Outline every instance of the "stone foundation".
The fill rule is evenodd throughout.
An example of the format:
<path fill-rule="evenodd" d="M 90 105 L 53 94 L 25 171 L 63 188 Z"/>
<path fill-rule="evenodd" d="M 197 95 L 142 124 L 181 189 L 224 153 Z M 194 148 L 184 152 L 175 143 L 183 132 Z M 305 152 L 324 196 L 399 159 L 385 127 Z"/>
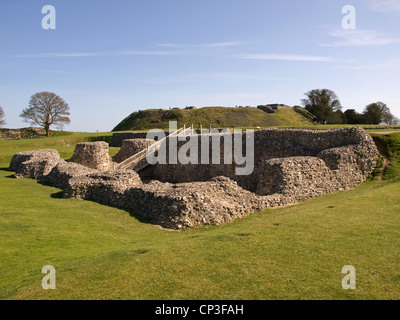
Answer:
<path fill-rule="evenodd" d="M 109 155 L 109 147 L 108 143 L 101 141 L 96 142 L 91 142 L 79 143 L 76 145 L 74 153 L 72 158 L 66 161 L 77 163 L 87 167 L 101 171 L 106 171 L 114 169 L 114 165 L 112 159 Z"/>
<path fill-rule="evenodd" d="M 342 190 L 354 187 L 365 180 L 375 167 L 378 156 L 378 151 L 371 137 L 362 128 L 353 127 L 329 130 L 269 129 L 254 131 L 254 170 L 252 174 L 245 176 L 236 175 L 236 166 L 234 162 L 230 165 L 223 164 L 224 154 L 224 144 L 225 134 L 208 136 L 209 144 L 209 163 L 211 163 L 212 152 L 216 150 L 212 145 L 212 139 L 216 137 L 220 138 L 219 153 L 222 164 L 155 164 L 153 171 L 154 178 L 163 182 L 178 183 L 198 181 L 207 181 L 218 176 L 225 176 L 237 182 L 239 186 L 254 193 L 261 194 L 260 184 L 279 184 L 274 170 L 278 168 L 277 162 L 282 167 L 281 176 L 285 174 L 285 179 L 291 179 L 295 172 L 290 172 L 289 163 L 284 159 L 293 158 L 292 163 L 298 163 L 300 172 L 310 171 L 308 166 L 312 164 L 315 178 L 321 182 L 326 179 L 335 185 L 334 189 Z M 178 141 L 178 150 L 191 138 L 187 136 L 186 141 Z M 266 195 L 276 192 L 268 187 L 262 195 Z M 198 149 L 198 154 L 201 154 L 201 138 L 199 138 Z M 308 182 L 303 179 L 302 188 L 308 188 Z M 242 146 L 247 145 L 243 134 Z M 332 188 L 328 187 L 325 191 L 329 192 Z M 199 155 L 197 162 L 202 163 Z"/>
<path fill-rule="evenodd" d="M 70 163 L 63 160 L 58 163 L 58 164 L 54 166 L 48 174 L 40 177 L 38 179 L 39 182 L 46 183 L 52 185 L 61 189 L 65 189 L 68 186 L 69 180 L 75 177 L 79 177 L 83 178 L 90 174 L 98 173 L 99 171 L 87 167 L 76 163 Z"/>
<path fill-rule="evenodd" d="M 79 164 L 57 160 L 56 152 L 45 150 L 16 154 L 10 164 L 10 169 L 19 172 L 25 172 L 27 177 L 38 177 L 40 181 L 46 182 L 63 189 L 65 197 L 92 200 L 104 204 L 133 210 L 142 216 L 163 227 L 176 229 L 226 223 L 263 209 L 288 205 L 324 194 L 352 188 L 363 182 L 374 169 L 378 156 L 378 151 L 372 139 L 363 129 L 353 127 L 323 131 L 270 129 L 256 131 L 254 137 L 255 157 L 254 172 L 247 176 L 235 176 L 235 164 L 227 165 L 196 165 L 170 164 L 153 166 L 155 177 L 162 181 L 154 180 L 144 185 L 137 173 L 131 170 L 102 172 L 109 166 L 110 161 L 105 143 L 98 147 L 94 155 L 89 153 L 89 144 L 77 145 L 73 159 L 89 167 L 92 158 L 98 161 L 92 166 L 100 170 L 91 169 Z M 49 154 L 54 155 L 54 162 L 48 159 Z M 186 141 L 181 141 L 178 146 L 182 147 Z M 220 150 L 222 156 L 224 150 L 222 144 Z"/>
<path fill-rule="evenodd" d="M 119 163 L 125 160 L 139 152 L 145 149 L 153 144 L 154 142 L 153 140 L 141 139 L 128 139 L 123 141 L 122 140 L 122 145 L 120 151 L 114 156 L 112 160 L 117 163 Z"/>
<path fill-rule="evenodd" d="M 15 178 L 37 178 L 41 176 L 46 175 L 51 171 L 53 167 L 57 165 L 61 160 L 59 153 L 55 150 L 47 149 L 43 149 L 41 150 L 37 150 L 20 152 L 14 155 L 10 163 L 9 170 L 17 172 L 15 174 Z"/>

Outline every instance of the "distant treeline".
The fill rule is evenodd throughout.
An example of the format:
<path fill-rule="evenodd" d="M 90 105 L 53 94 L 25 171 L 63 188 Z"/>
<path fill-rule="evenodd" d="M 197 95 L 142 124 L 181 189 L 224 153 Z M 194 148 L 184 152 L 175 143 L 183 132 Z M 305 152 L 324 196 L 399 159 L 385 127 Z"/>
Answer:
<path fill-rule="evenodd" d="M 362 113 L 358 113 L 355 109 L 349 109 L 344 112 L 342 110 L 342 106 L 339 99 L 334 92 L 328 89 L 315 89 L 306 93 L 306 99 L 302 99 L 302 103 L 306 110 L 314 115 L 316 121 L 320 123 L 341 124 L 371 124 L 375 125 L 382 124 L 395 125 L 400 124 L 400 120 L 391 113 L 389 108 L 384 102 L 377 102 L 367 105 Z"/>

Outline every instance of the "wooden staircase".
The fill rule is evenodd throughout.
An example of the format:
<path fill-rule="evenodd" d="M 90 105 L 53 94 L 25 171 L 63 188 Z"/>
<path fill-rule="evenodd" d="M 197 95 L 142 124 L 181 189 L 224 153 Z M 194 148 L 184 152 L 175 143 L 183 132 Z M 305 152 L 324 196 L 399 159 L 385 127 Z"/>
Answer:
<path fill-rule="evenodd" d="M 115 170 L 125 170 L 129 169 L 138 172 L 146 168 L 149 164 L 147 160 L 147 156 L 148 152 L 152 153 L 158 151 L 162 143 L 168 139 L 175 136 L 190 135 L 193 133 L 193 127 L 187 128 L 184 126 L 162 139 L 156 142 L 147 148 L 143 150 L 132 156 L 120 163 L 115 166 Z"/>

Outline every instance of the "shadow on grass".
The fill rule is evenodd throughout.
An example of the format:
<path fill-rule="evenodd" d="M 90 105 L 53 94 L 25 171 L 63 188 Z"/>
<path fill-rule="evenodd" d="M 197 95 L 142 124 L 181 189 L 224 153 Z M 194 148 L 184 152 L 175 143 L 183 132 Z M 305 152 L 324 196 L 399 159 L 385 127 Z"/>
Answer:
<path fill-rule="evenodd" d="M 144 217 L 138 214 L 132 209 L 125 208 L 102 203 L 92 200 L 88 199 L 84 199 L 81 201 L 86 201 L 91 202 L 96 204 L 113 208 L 121 210 L 127 212 L 131 217 L 136 219 L 137 220 L 141 223 L 150 224 L 155 225 L 155 224 L 152 220 L 148 218 L 144 218 Z M 67 200 L 72 198 L 65 198 L 64 195 L 64 191 L 62 190 L 58 192 L 56 192 L 51 194 L 50 197 L 54 199 L 63 199 Z M 46 183 L 40 183 L 40 184 L 48 186 L 52 186 L 50 184 Z"/>
<path fill-rule="evenodd" d="M 128 212 L 131 217 L 136 219 L 141 223 L 155 225 L 157 224 L 149 218 L 146 218 L 138 214 L 132 209 L 123 208 L 117 207 L 113 207 L 122 210 L 126 212 Z"/>
<path fill-rule="evenodd" d="M 137 220 L 141 223 L 154 225 L 158 225 L 152 219 L 143 217 L 137 213 L 132 209 L 121 207 L 111 205 L 102 203 L 92 200 L 91 200 L 86 199 L 82 201 L 88 201 L 101 205 L 113 208 L 127 212 L 131 217 L 136 219 Z"/>
<path fill-rule="evenodd" d="M 122 210 L 128 213 L 131 217 L 136 219 L 141 223 L 156 225 L 158 224 L 156 223 L 149 218 L 146 218 L 138 214 L 132 209 L 114 206 L 113 206 L 95 201 L 86 199 L 83 201 L 89 201 L 98 204 Z M 50 194 L 50 197 L 54 199 L 70 199 L 64 197 L 64 192 L 65 191 L 61 190 Z M 44 186 L 53 187 L 55 187 L 49 183 L 42 181 L 38 182 L 38 183 Z M 8 167 L 0 167 L 0 171 L 11 172 L 9 173 L 13 172 L 8 169 Z M 15 179 L 14 173 L 6 176 L 4 177 L 10 179 Z"/>
<path fill-rule="evenodd" d="M 15 172 L 8 169 L 10 168 L 6 167 L 0 167 L 0 171 L 10 172 L 8 173 Z M 15 178 L 14 174 L 10 174 L 12 175 L 5 176 L 5 178 L 10 178 L 15 179 Z"/>
<path fill-rule="evenodd" d="M 52 198 L 57 199 L 64 199 L 64 195 L 63 197 L 64 192 L 62 191 L 58 191 L 60 192 L 53 193 L 49 196 Z"/>

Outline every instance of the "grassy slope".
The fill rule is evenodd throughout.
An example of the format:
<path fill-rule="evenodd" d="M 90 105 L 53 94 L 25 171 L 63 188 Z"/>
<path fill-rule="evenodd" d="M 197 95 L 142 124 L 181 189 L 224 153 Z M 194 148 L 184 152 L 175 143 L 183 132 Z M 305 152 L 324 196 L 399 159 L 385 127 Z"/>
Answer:
<path fill-rule="evenodd" d="M 396 134 L 388 134 L 384 135 L 380 134 L 376 134 L 370 133 L 373 137 L 381 140 L 386 148 L 386 152 L 390 158 L 391 164 L 387 169 L 385 174 L 384 179 L 388 180 L 389 179 L 393 179 L 400 176 L 400 132 Z"/>
<path fill-rule="evenodd" d="M 35 180 L 26 179 L 18 180 L 10 178 L 11 172 L 0 170 L 0 250 L 1 254 L 0 273 L 0 299 L 122 299 L 374 299 L 400 299 L 400 248 L 399 181 L 368 182 L 354 190 L 328 195 L 290 207 L 265 211 L 227 225 L 175 232 L 167 231 L 141 221 L 126 211 L 97 204 L 92 202 L 61 198 L 59 189 L 38 184 Z M 58 144 L 60 137 L 35 141 L 18 141 L 17 148 L 0 141 L 0 166 L 7 166 L 11 153 L 17 149 L 29 149 L 31 143 L 36 147 L 56 147 L 68 158 L 73 152 Z M 55 266 L 57 273 L 57 290 L 42 290 L 41 285 L 41 268 L 48 264 Z M 349 264 L 355 266 L 357 271 L 357 289 L 352 291 L 343 290 L 341 268 Z M 80 135 L 77 140 L 86 138 Z"/>
<path fill-rule="evenodd" d="M 276 118 L 284 125 L 282 126 L 297 126 L 295 127 L 311 125 L 311 124 L 313 117 L 308 111 L 301 109 L 301 112 L 295 112 L 294 110 L 290 109 L 282 109 L 275 113 Z"/>
<path fill-rule="evenodd" d="M 312 123 L 306 116 L 293 110 L 282 110 L 275 114 L 268 114 L 258 109 L 249 107 L 237 108 L 215 107 L 206 107 L 194 110 L 187 110 L 179 109 L 162 111 L 160 110 L 146 110 L 132 113 L 114 128 L 113 131 L 139 130 L 160 128 L 161 129 L 167 129 L 170 121 L 178 121 L 178 127 L 182 127 L 185 123 L 188 127 L 193 123 L 196 129 L 201 123 L 205 129 L 210 125 L 214 128 L 249 127 L 259 127 L 296 125 L 298 126 Z"/>

